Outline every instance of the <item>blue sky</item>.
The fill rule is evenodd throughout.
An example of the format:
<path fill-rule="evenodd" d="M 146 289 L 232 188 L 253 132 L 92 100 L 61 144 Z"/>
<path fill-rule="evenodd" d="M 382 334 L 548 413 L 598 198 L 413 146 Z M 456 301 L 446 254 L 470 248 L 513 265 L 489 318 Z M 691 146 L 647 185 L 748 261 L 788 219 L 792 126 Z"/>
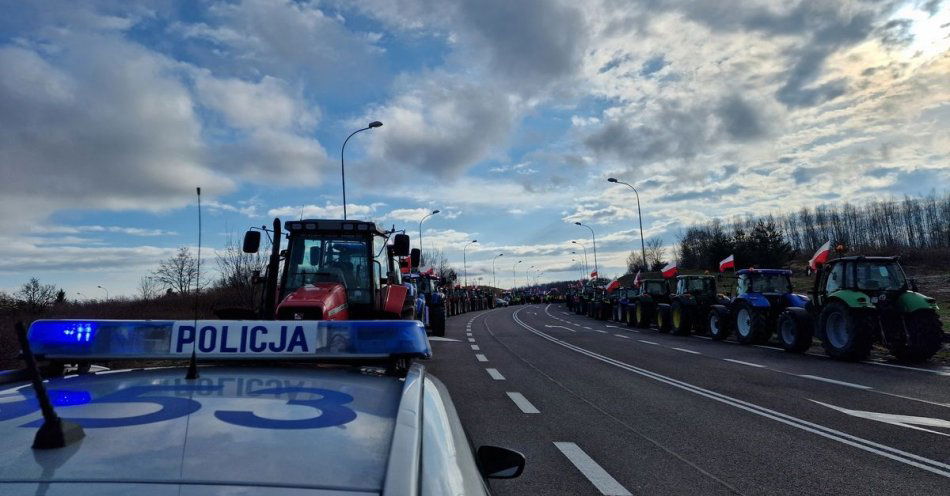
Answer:
<path fill-rule="evenodd" d="M 385 126 L 356 136 L 347 147 L 348 209 L 358 216 L 416 232 L 418 219 L 431 208 L 443 211 L 425 223 L 425 247 L 439 247 L 460 270 L 465 241 L 479 239 L 467 252 L 470 276 L 489 282 L 492 257 L 504 252 L 496 266 L 500 285 L 511 285 L 511 265 L 543 267 L 542 281 L 578 277 L 581 266 L 571 261 L 572 240 L 590 244 L 589 232 L 572 224 L 581 220 L 596 230 L 601 274 L 621 275 L 628 252 L 640 245 L 633 192 L 604 180 L 613 175 L 640 187 L 646 235 L 670 242 L 690 223 L 762 212 L 780 213 L 820 203 L 855 202 L 929 192 L 950 185 L 950 11 L 941 1 L 783 2 L 725 0 L 720 2 L 654 1 L 441 0 L 289 1 L 284 0 L 37 2 L 0 1 L 0 239 L 0 290 L 11 291 L 32 276 L 88 297 L 135 293 L 139 279 L 178 248 L 197 243 L 193 188 L 204 190 L 207 267 L 230 235 L 239 238 L 247 227 L 298 216 L 335 217 L 340 212 L 339 147 L 348 133 L 378 118 Z"/>

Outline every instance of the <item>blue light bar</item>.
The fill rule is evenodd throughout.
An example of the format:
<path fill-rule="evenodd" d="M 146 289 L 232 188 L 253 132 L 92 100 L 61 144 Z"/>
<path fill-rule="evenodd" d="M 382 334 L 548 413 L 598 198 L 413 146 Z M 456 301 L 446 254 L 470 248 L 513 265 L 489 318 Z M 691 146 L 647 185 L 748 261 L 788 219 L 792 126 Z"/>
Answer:
<path fill-rule="evenodd" d="M 375 359 L 393 357 L 430 358 L 431 352 L 423 324 L 418 321 L 301 321 L 250 321 L 206 320 L 192 321 L 38 320 L 31 325 L 28 336 L 34 353 L 41 357 L 63 359 L 185 359 L 195 350 L 197 356 L 217 359 L 249 360 L 260 359 L 317 360 L 321 359 L 346 360 Z"/>

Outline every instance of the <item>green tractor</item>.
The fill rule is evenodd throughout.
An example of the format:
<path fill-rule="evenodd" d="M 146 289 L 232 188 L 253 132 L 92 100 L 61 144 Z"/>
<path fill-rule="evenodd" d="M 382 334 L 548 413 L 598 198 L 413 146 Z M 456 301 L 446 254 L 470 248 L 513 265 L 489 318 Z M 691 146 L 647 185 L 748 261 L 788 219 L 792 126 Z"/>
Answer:
<path fill-rule="evenodd" d="M 665 279 L 646 279 L 641 281 L 640 292 L 636 297 L 631 298 L 628 304 L 627 319 L 627 325 L 634 327 L 648 328 L 652 325 L 659 304 L 670 304 L 670 289 Z"/>
<path fill-rule="evenodd" d="M 925 362 L 942 347 L 943 333 L 935 300 L 917 292 L 916 282 L 907 280 L 897 257 L 876 257 L 850 256 L 829 260 L 817 272 L 811 300 L 804 308 L 789 308 L 780 315 L 778 323 L 779 337 L 784 348 L 791 352 L 803 352 L 810 346 L 813 336 L 820 340 L 827 354 L 833 358 L 844 360 L 859 361 L 867 358 L 875 341 L 884 346 L 901 362 Z"/>
<path fill-rule="evenodd" d="M 670 304 L 664 304 L 658 305 L 657 324 L 659 332 L 671 332 L 676 335 L 689 335 L 693 328 L 697 326 L 697 331 L 705 331 L 704 327 L 707 323 L 707 317 L 713 305 L 723 305 L 728 301 L 717 293 L 717 281 L 715 277 L 710 275 L 682 275 L 677 277 L 675 289 L 670 298 Z"/>

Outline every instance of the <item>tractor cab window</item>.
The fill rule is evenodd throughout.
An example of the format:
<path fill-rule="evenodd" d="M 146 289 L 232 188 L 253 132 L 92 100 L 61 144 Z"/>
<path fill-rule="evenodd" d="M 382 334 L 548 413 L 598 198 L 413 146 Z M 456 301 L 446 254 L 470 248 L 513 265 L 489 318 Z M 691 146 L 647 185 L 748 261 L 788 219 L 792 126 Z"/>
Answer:
<path fill-rule="evenodd" d="M 791 292 L 791 283 L 787 276 L 779 274 L 758 274 L 749 278 L 750 287 L 749 291 L 757 293 L 778 293 L 782 294 Z"/>
<path fill-rule="evenodd" d="M 666 291 L 665 283 L 658 281 L 652 281 L 644 283 L 644 292 L 654 296 L 664 295 Z"/>
<path fill-rule="evenodd" d="M 839 290 L 843 287 L 844 271 L 844 263 L 837 263 L 828 274 L 825 284 L 825 290 L 828 294 Z"/>
<path fill-rule="evenodd" d="M 862 290 L 900 290 L 906 288 L 906 282 L 905 275 L 897 262 L 885 261 L 881 262 L 865 262 L 857 263 L 855 269 L 856 288 Z"/>
<path fill-rule="evenodd" d="M 685 279 L 679 279 L 677 287 L 677 294 L 696 293 L 704 293 L 713 291 L 713 280 L 706 278 L 689 278 Z"/>
<path fill-rule="evenodd" d="M 750 279 L 747 274 L 743 274 L 738 277 L 737 284 L 737 294 L 742 295 L 748 293 L 750 290 Z"/>
<path fill-rule="evenodd" d="M 371 304 L 372 287 L 371 276 L 373 269 L 370 265 L 369 247 L 366 239 L 360 236 L 326 235 L 313 234 L 294 237 L 291 241 L 287 269 L 285 290 L 288 294 L 305 285 L 332 282 L 343 284 L 346 289 L 349 302 L 361 304 Z"/>

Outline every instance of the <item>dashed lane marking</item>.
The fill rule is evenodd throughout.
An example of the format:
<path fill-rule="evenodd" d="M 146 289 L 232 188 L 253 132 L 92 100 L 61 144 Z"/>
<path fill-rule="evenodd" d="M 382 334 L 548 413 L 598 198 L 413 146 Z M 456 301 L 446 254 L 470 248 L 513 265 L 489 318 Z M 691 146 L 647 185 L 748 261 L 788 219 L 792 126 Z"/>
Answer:
<path fill-rule="evenodd" d="M 516 392 L 505 392 L 508 396 L 524 414 L 537 414 L 541 412 L 520 393 Z"/>
<path fill-rule="evenodd" d="M 493 368 L 486 368 L 486 372 L 490 375 L 491 378 L 497 381 L 501 381 L 506 380 L 505 378 L 497 369 Z"/>
<path fill-rule="evenodd" d="M 473 338 L 467 338 L 468 342 L 474 343 L 475 341 L 475 339 Z"/>
<path fill-rule="evenodd" d="M 675 347 L 672 349 L 679 351 L 687 353 L 700 355 L 702 353 L 693 350 L 682 348 Z"/>
<path fill-rule="evenodd" d="M 732 359 L 722 359 L 725 361 L 748 366 L 759 368 L 766 368 L 764 365 L 748 362 Z"/>
<path fill-rule="evenodd" d="M 645 340 L 638 340 L 638 341 L 646 344 L 655 345 L 659 345 L 659 343 L 651 341 Z"/>
<path fill-rule="evenodd" d="M 472 350 L 475 351 L 480 351 L 480 347 L 477 345 L 470 345 Z"/>
<path fill-rule="evenodd" d="M 631 339 L 630 337 L 625 335 L 619 334 L 614 334 L 614 336 L 621 338 L 627 339 Z"/>
<path fill-rule="evenodd" d="M 595 487 L 602 495 L 626 496 L 632 496 L 630 492 L 608 473 L 588 455 L 576 444 L 572 442 L 553 442 L 558 449 Z"/>
<path fill-rule="evenodd" d="M 801 377 L 824 382 L 845 386 L 860 389 L 867 390 L 872 389 L 871 387 L 853 383 L 826 378 L 812 375 L 802 374 L 797 377 Z"/>
<path fill-rule="evenodd" d="M 487 357 L 483 354 L 475 354 L 477 361 L 482 362 L 486 362 L 488 361 Z"/>

